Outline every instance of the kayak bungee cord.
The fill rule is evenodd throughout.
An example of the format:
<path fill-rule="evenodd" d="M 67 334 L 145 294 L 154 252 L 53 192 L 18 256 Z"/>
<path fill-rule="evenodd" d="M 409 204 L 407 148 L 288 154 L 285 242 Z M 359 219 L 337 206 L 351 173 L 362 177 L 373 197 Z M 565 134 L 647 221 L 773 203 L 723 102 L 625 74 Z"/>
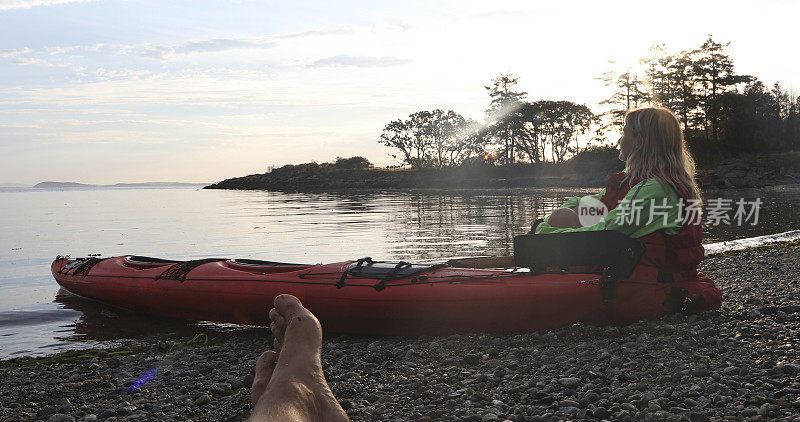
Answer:
<path fill-rule="evenodd" d="M 431 277 L 424 275 L 412 278 L 412 280 L 416 278 L 419 281 L 413 282 L 387 285 L 386 287 L 406 285 L 423 284 L 450 283 L 455 283 L 461 281 L 496 279 L 525 276 L 525 273 L 509 273 L 510 274 L 482 275 L 459 275 L 437 276 Z M 248 282 L 281 283 L 298 284 L 321 285 L 336 285 L 335 281 L 329 283 L 306 281 L 272 280 L 249 278 L 239 278 L 235 279 L 227 278 L 211 278 L 187 278 L 183 281 L 218 281 L 239 282 L 241 281 Z M 125 278 L 134 279 L 138 279 L 159 280 L 159 277 L 147 276 L 125 276 Z M 86 277 L 109 278 L 119 278 L 120 276 L 115 275 L 95 274 L 91 274 Z M 345 286 L 362 287 L 375 287 L 375 284 L 353 284 L 349 283 Z M 340 275 L 340 271 L 335 273 L 322 273 L 304 274 L 305 276 L 312 275 Z M 364 277 L 353 274 L 353 278 L 370 279 L 370 277 Z M 437 279 L 437 281 L 429 281 L 427 280 Z M 63 273 L 67 276 L 73 274 Z M 398 278 L 395 280 L 400 280 L 404 278 Z"/>
<path fill-rule="evenodd" d="M 299 279 L 328 278 L 332 276 L 342 276 L 338 282 L 323 282 L 280 280 L 270 280 L 250 278 L 241 278 L 236 281 L 320 285 L 334 285 L 340 288 L 346 285 L 340 281 L 348 276 L 354 279 L 379 279 L 377 284 L 359 284 L 347 283 L 346 286 L 363 287 L 371 287 L 378 291 L 394 286 L 404 286 L 420 284 L 458 283 L 462 281 L 489 280 L 523 276 L 526 274 L 516 272 L 518 268 L 498 274 L 468 275 L 463 274 L 443 275 L 436 276 L 425 274 L 419 274 L 411 276 L 396 274 L 400 269 L 410 266 L 409 262 L 400 261 L 390 272 L 390 277 L 376 277 L 353 272 L 353 268 L 334 272 L 321 272 L 297 274 Z M 130 279 L 173 280 L 183 282 L 188 281 L 235 281 L 229 278 L 215 278 L 211 277 L 197 278 L 190 278 L 186 277 L 191 270 L 203 264 L 225 260 L 217 258 L 179 262 L 172 265 L 158 276 L 136 276 L 132 275 L 125 277 Z M 65 266 L 58 272 L 65 275 L 104 278 L 118 278 L 118 275 L 89 274 L 89 270 L 100 261 L 107 259 L 89 258 L 79 258 Z M 447 264 L 436 264 L 424 268 L 422 271 L 428 272 L 447 267 Z M 409 279 L 408 283 L 387 284 L 393 281 Z M 361 258 L 361 262 L 374 263 L 370 258 Z M 180 265 L 174 272 L 170 270 Z M 71 275 L 69 271 L 75 268 Z"/>
<path fill-rule="evenodd" d="M 228 260 L 225 258 L 205 258 L 207 259 L 192 260 L 179 262 L 172 265 L 160 274 L 157 279 L 177 280 L 182 282 L 186 280 L 186 276 L 194 269 L 207 263 L 223 261 Z"/>
<path fill-rule="evenodd" d="M 509 270 L 507 274 L 485 275 L 460 275 L 438 276 L 431 277 L 424 275 L 415 278 L 419 281 L 411 281 L 407 283 L 401 283 L 388 285 L 385 287 L 416 285 L 428 285 L 444 283 L 457 283 L 461 281 L 501 279 L 506 278 L 523 277 L 527 275 L 526 273 L 513 273 Z M 233 280 L 229 278 L 186 278 L 185 281 L 220 281 L 237 282 L 241 281 L 248 282 L 277 283 L 312 285 L 336 285 L 336 282 L 330 283 L 305 281 L 273 280 L 243 278 Z M 651 285 L 655 283 L 625 280 L 616 282 L 620 284 Z M 124 278 L 139 279 L 158 280 L 158 277 L 144 276 L 127 276 Z M 110 278 L 119 278 L 119 276 L 114 275 L 92 274 L 87 277 Z M 345 286 L 360 287 L 370 287 L 374 288 L 375 284 L 353 284 L 349 283 Z M 337 272 L 335 273 L 323 273 L 303 274 L 304 276 L 313 275 L 337 275 L 341 273 Z M 585 280 L 589 282 L 599 281 L 599 277 L 591 280 Z M 355 278 L 368 279 L 368 277 L 353 276 Z M 435 282 L 431 279 L 437 279 Z"/>
<path fill-rule="evenodd" d="M 527 273 L 512 273 L 509 270 L 509 274 L 485 275 L 459 275 L 428 277 L 424 276 L 412 278 L 408 283 L 400 283 L 387 285 L 384 287 L 393 287 L 419 285 L 429 285 L 445 283 L 454 284 L 464 281 L 474 281 L 500 279 L 506 278 L 525 277 Z M 229 278 L 188 278 L 184 281 L 196 281 L 200 282 L 205 281 L 247 282 L 278 283 L 308 285 L 331 285 L 336 286 L 335 282 L 331 283 L 304 281 L 251 279 L 246 278 L 233 280 Z M 627 281 L 618 281 L 617 284 L 650 285 L 654 284 L 649 282 Z M 155 277 L 140 276 L 127 276 L 124 278 L 135 279 L 159 280 Z M 345 286 L 360 287 L 368 287 L 375 288 L 376 284 L 353 284 L 349 283 Z M 88 277 L 109 278 L 119 278 L 119 276 L 109 275 L 97 275 L 93 274 Z M 589 282 L 593 284 L 600 281 L 599 277 L 588 280 L 583 280 L 584 283 Z M 340 274 L 338 273 L 316 273 L 312 275 L 323 274 Z M 367 279 L 367 277 L 357 277 L 360 278 Z"/>
<path fill-rule="evenodd" d="M 110 258 L 87 257 L 89 258 L 78 258 L 64 266 L 58 273 L 67 274 L 70 270 L 74 269 L 72 276 L 87 276 L 89 272 L 96 264 Z M 56 260 L 63 259 L 68 259 L 68 257 L 63 257 L 59 255 L 56 258 Z"/>
<path fill-rule="evenodd" d="M 389 272 L 387 277 L 381 277 L 366 275 L 354 271 L 362 267 L 364 263 L 371 264 L 384 261 L 373 261 L 370 257 L 365 257 L 353 262 L 356 266 L 341 271 L 331 272 L 316 272 L 297 274 L 298 279 L 330 278 L 335 275 L 341 277 L 335 282 L 294 281 L 288 280 L 270 280 L 251 278 L 242 278 L 235 281 L 313 285 L 333 285 L 340 289 L 345 286 L 362 287 L 370 287 L 378 291 L 383 290 L 388 287 L 394 287 L 416 285 L 430 285 L 444 283 L 454 284 L 462 282 L 524 277 L 527 273 L 518 272 L 519 266 L 501 273 L 493 274 L 467 275 L 468 274 L 437 275 L 419 274 L 411 276 L 396 274 L 400 269 L 412 266 L 408 262 L 400 261 Z M 209 258 L 205 259 L 176 262 L 158 276 L 126 276 L 132 279 L 173 280 L 181 282 L 190 281 L 233 281 L 229 278 L 215 278 L 211 277 L 197 278 L 187 278 L 190 271 L 202 265 L 227 260 L 222 258 Z M 75 276 L 106 278 L 117 278 L 117 275 L 88 274 L 89 270 L 98 263 L 109 258 L 102 259 L 91 257 L 89 258 L 79 258 L 63 267 L 60 273 Z M 378 279 L 376 284 L 366 284 L 344 283 L 345 278 L 360 279 Z M 430 272 L 442 268 L 448 267 L 448 264 L 433 264 L 420 271 Z M 626 280 L 617 282 L 621 284 L 647 285 L 653 283 Z M 409 282 L 388 284 L 394 281 L 408 279 Z M 584 281 L 600 283 L 600 278 Z M 68 272 L 74 268 L 72 274 Z"/>

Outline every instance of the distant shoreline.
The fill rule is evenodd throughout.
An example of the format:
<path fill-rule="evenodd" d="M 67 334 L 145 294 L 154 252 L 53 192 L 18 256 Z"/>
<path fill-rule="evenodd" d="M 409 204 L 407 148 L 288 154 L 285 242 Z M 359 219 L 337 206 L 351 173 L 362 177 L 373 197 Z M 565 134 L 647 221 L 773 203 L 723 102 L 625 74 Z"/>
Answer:
<path fill-rule="evenodd" d="M 130 183 L 104 184 L 86 184 L 74 182 L 61 182 L 45 181 L 32 186 L 13 186 L 16 187 L 28 187 L 36 189 L 70 188 L 101 188 L 118 187 L 122 188 L 127 187 L 157 187 L 180 186 L 202 186 L 209 185 L 205 183 L 167 182 L 152 182 Z"/>

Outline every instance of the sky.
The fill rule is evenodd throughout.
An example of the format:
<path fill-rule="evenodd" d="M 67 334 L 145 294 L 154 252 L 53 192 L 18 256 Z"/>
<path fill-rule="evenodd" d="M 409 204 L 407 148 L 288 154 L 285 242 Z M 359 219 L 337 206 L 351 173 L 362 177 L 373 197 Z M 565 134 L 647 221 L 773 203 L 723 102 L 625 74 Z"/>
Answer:
<path fill-rule="evenodd" d="M 754 75 L 769 85 L 777 81 L 791 89 L 800 88 L 800 56 L 796 52 L 800 1 L 527 1 L 274 1 L 0 0 L 0 183 L 37 183 L 44 180 L 90 183 L 114 183 L 155 181 L 206 182 L 267 171 L 267 167 L 361 155 L 380 165 L 392 164 L 391 150 L 378 142 L 384 125 L 417 111 L 443 108 L 483 121 L 489 98 L 484 87 L 501 73 L 513 73 L 530 99 L 570 100 L 599 111 L 598 103 L 611 94 L 597 78 L 605 72 L 636 65 L 651 45 L 665 43 L 672 52 L 697 47 L 712 33 L 717 42 L 727 42 L 738 73 Z"/>

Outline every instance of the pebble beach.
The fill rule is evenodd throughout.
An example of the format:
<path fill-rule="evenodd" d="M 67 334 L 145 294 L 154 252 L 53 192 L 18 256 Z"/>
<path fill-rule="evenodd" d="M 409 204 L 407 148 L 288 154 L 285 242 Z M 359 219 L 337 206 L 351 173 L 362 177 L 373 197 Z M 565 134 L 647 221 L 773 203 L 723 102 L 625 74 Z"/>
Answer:
<path fill-rule="evenodd" d="M 650 420 L 685 421 L 724 420 L 800 420 L 800 243 L 795 241 L 708 256 L 700 268 L 714 280 L 724 295 L 721 310 L 697 315 L 673 315 L 624 327 L 594 327 L 577 325 L 549 331 L 508 335 L 456 335 L 441 337 L 372 337 L 330 336 L 325 339 L 322 354 L 323 367 L 332 390 L 353 421 L 415 421 Z M 240 333 L 222 333 L 184 338 L 151 337 L 125 342 L 112 349 L 78 350 L 41 358 L 18 358 L 0 362 L 0 420 L 83 421 L 101 420 L 220 421 L 245 419 L 252 411 L 249 389 L 256 359 L 272 342 L 266 329 Z"/>

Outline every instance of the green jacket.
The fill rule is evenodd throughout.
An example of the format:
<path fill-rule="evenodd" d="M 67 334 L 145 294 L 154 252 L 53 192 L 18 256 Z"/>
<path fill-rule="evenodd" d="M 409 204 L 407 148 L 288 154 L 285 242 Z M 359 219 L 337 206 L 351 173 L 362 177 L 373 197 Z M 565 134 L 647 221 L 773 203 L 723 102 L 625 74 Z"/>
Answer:
<path fill-rule="evenodd" d="M 634 185 L 617 207 L 607 213 L 605 217 L 595 225 L 578 228 L 557 228 L 550 225 L 545 221 L 539 224 L 535 231 L 538 234 L 609 230 L 615 230 L 634 238 L 638 238 L 659 230 L 664 230 L 664 234 L 671 235 L 677 234 L 682 228 L 682 219 L 679 219 L 679 196 L 671 185 L 663 186 L 656 178 L 651 178 Z M 581 197 L 571 197 L 559 208 L 570 208 L 578 206 Z M 638 223 L 633 216 L 634 203 L 639 211 Z M 599 200 L 605 192 L 605 188 L 596 195 L 587 195 Z M 666 222 L 662 214 L 667 214 Z M 619 219 L 621 213 L 625 218 Z"/>

